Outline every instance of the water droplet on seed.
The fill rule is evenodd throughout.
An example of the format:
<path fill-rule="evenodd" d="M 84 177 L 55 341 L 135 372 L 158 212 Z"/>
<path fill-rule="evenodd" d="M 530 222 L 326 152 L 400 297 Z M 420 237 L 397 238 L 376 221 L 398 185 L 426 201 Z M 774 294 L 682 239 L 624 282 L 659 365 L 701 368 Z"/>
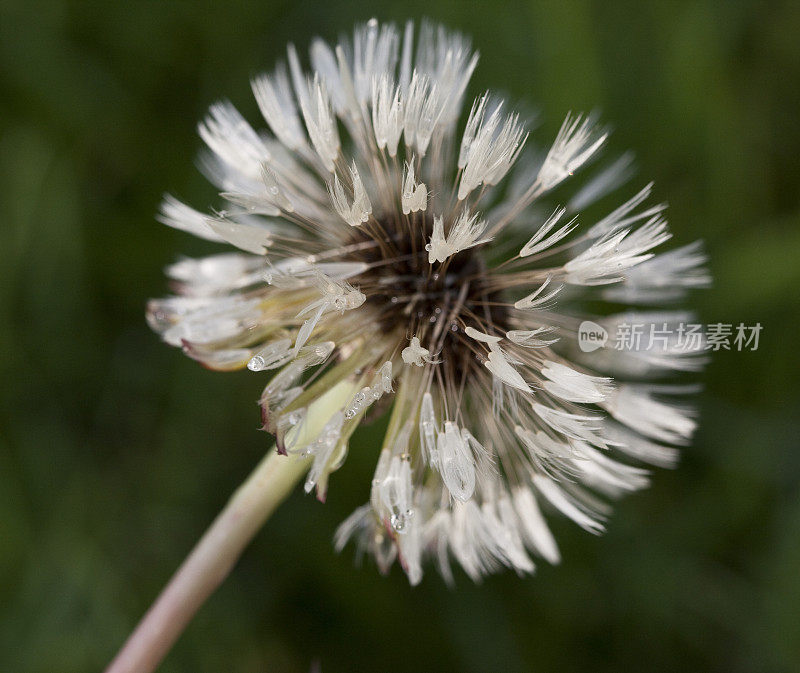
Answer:
<path fill-rule="evenodd" d="M 247 365 L 248 369 L 252 371 L 261 371 L 264 367 L 265 362 L 263 357 L 259 356 L 255 356 L 251 358 Z"/>

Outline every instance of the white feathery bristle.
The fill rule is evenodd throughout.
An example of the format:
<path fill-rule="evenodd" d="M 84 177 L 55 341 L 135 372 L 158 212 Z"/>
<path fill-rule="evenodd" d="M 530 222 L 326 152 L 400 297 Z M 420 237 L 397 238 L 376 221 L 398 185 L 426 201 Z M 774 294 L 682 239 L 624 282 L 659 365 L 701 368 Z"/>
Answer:
<path fill-rule="evenodd" d="M 308 132 L 315 150 L 326 169 L 330 172 L 335 172 L 335 163 L 339 156 L 340 148 L 340 140 L 336 120 L 333 114 L 325 85 L 317 73 L 312 81 L 306 84 L 306 95 L 300 98 L 302 112 Z"/>
<path fill-rule="evenodd" d="M 484 343 L 490 344 L 495 344 L 502 340 L 502 337 L 488 334 L 470 326 L 465 329 L 465 334 L 472 339 Z"/>
<path fill-rule="evenodd" d="M 425 463 L 433 465 L 438 464 L 438 458 L 437 439 L 439 430 L 434 411 L 432 397 L 429 392 L 424 392 L 420 408 L 419 429 L 420 445 Z"/>
<path fill-rule="evenodd" d="M 428 193 L 426 185 L 423 182 L 417 183 L 414 169 L 415 157 L 412 156 L 411 160 L 406 163 L 404 168 L 401 201 L 401 208 L 404 215 L 420 211 L 425 212 L 427 208 Z"/>
<path fill-rule="evenodd" d="M 428 77 L 415 70 L 412 75 L 406 99 L 404 123 L 404 139 L 407 146 L 416 151 L 420 157 L 424 157 L 439 119 L 443 111 L 442 98 L 439 89 L 433 85 Z"/>
<path fill-rule="evenodd" d="M 368 221 L 372 211 L 372 205 L 356 166 L 354 162 L 350 170 L 353 189 L 353 201 L 350 203 L 338 175 L 334 174 L 334 182 L 329 189 L 333 206 L 342 219 L 351 226 L 356 227 Z"/>
<path fill-rule="evenodd" d="M 408 460 L 404 460 L 397 456 L 393 456 L 390 460 L 387 473 L 379 485 L 380 502 L 385 507 L 389 514 L 389 522 L 394 531 L 401 534 L 407 532 L 407 526 L 410 517 L 414 516 L 413 501 L 413 490 L 410 464 Z"/>
<path fill-rule="evenodd" d="M 617 497 L 626 492 L 631 492 L 639 490 L 649 485 L 648 470 L 624 464 L 611 458 L 603 452 L 589 446 L 585 443 L 576 441 L 572 443 L 580 457 L 575 463 L 587 484 L 599 491 L 613 497 Z"/>
<path fill-rule="evenodd" d="M 470 451 L 460 432 L 459 428 L 452 421 L 446 421 L 444 425 L 444 431 L 438 433 L 437 440 L 438 459 L 436 465 L 449 492 L 455 499 L 465 502 L 471 497 L 474 491 L 476 481 L 475 464 Z"/>
<path fill-rule="evenodd" d="M 543 190 L 550 190 L 576 171 L 596 153 L 605 141 L 608 133 L 596 131 L 595 121 L 591 116 L 584 118 L 580 115 L 567 115 L 556 138 L 539 171 L 537 179 Z"/>
<path fill-rule="evenodd" d="M 550 286 L 552 277 L 548 276 L 542 284 L 533 292 L 522 299 L 515 302 L 514 307 L 521 310 L 536 309 L 542 308 L 560 292 L 563 286 L 560 285 L 552 287 L 547 293 L 543 291 Z"/>
<path fill-rule="evenodd" d="M 357 98 L 360 105 L 365 105 L 370 98 L 372 91 L 372 84 L 374 80 L 384 73 L 394 72 L 398 56 L 399 37 L 396 27 L 390 24 L 379 25 L 378 21 L 373 18 L 361 26 L 357 27 L 354 33 L 353 52 L 353 79 Z"/>
<path fill-rule="evenodd" d="M 377 147 L 382 150 L 385 148 L 391 158 L 396 156 L 400 137 L 403 131 L 404 120 L 403 103 L 399 87 L 394 87 L 390 77 L 385 74 L 373 82 L 372 97 L 372 115 L 373 127 Z"/>
<path fill-rule="evenodd" d="M 558 207 L 553 213 L 521 249 L 519 255 L 524 258 L 549 248 L 572 232 L 578 225 L 576 217 L 571 220 L 557 231 L 546 238 L 545 237 L 558 222 L 566 211 L 565 207 Z"/>
<path fill-rule="evenodd" d="M 269 161 L 271 156 L 263 140 L 231 103 L 224 101 L 211 106 L 206 119 L 197 126 L 199 134 L 214 155 L 226 165 L 232 169 L 254 180 L 258 180 L 262 162 Z"/>
<path fill-rule="evenodd" d="M 527 348 L 545 348 L 558 342 L 558 338 L 545 339 L 537 338 L 541 335 L 551 334 L 556 328 L 545 326 L 530 330 L 511 330 L 506 333 L 506 338 L 517 345 Z"/>
<path fill-rule="evenodd" d="M 487 242 L 492 239 L 488 238 L 480 239 L 486 228 L 486 222 L 479 219 L 479 212 L 472 215 L 465 209 L 458 217 L 451 227 L 449 234 L 445 235 L 442 216 L 435 216 L 432 235 L 430 241 L 425 248 L 429 253 L 429 263 L 443 262 L 449 257 L 459 252 Z"/>
<path fill-rule="evenodd" d="M 598 403 L 604 401 L 613 390 L 612 378 L 592 376 L 575 370 L 561 363 L 545 360 L 541 372 L 549 380 L 544 382 L 543 386 L 549 393 L 567 401 L 583 403 Z"/>
<path fill-rule="evenodd" d="M 165 268 L 165 274 L 171 279 L 179 282 L 184 295 L 184 301 L 188 296 L 209 297 L 226 293 L 231 288 L 243 288 L 262 280 L 263 268 L 263 259 L 250 255 L 237 252 L 235 253 L 222 253 L 200 258 L 183 258 Z"/>
<path fill-rule="evenodd" d="M 628 270 L 623 281 L 603 291 L 603 299 L 631 304 L 654 303 L 672 301 L 682 298 L 689 289 L 704 288 L 711 285 L 711 275 L 705 267 L 707 256 L 703 251 L 702 241 L 697 241 L 691 244 L 657 255 Z"/>
<path fill-rule="evenodd" d="M 635 173 L 633 152 L 626 152 L 615 161 L 601 170 L 582 186 L 569 201 L 567 205 L 569 211 L 574 212 L 582 210 L 618 188 L 627 182 Z"/>
<path fill-rule="evenodd" d="M 636 194 L 599 221 L 588 230 L 587 234 L 588 238 L 597 238 L 654 216 L 664 211 L 668 205 L 663 203 L 652 206 L 641 212 L 632 215 L 633 210 L 648 198 L 652 191 L 653 185 L 652 181 Z"/>
<path fill-rule="evenodd" d="M 264 255 L 273 242 L 273 236 L 271 231 L 263 226 L 242 221 L 237 221 L 223 217 L 209 218 L 205 221 L 209 227 L 217 236 L 238 248 L 257 255 Z"/>
<path fill-rule="evenodd" d="M 485 365 L 488 370 L 502 382 L 511 387 L 526 393 L 530 391 L 530 387 L 523 377 L 512 365 L 509 361 L 507 356 L 498 345 L 495 343 L 489 345 L 490 350 Z"/>
<path fill-rule="evenodd" d="M 601 285 L 623 281 L 625 271 L 653 257 L 649 251 L 669 239 L 671 235 L 667 229 L 667 222 L 656 214 L 644 225 L 636 229 L 625 229 L 621 231 L 612 231 L 595 241 L 591 246 L 564 265 L 566 282 L 578 285 Z"/>
<path fill-rule="evenodd" d="M 262 164 L 261 178 L 266 189 L 266 199 L 285 213 L 292 213 L 295 209 L 291 200 L 289 199 L 279 181 L 275 171 L 266 164 Z"/>
<path fill-rule="evenodd" d="M 325 83 L 330 98 L 331 104 L 337 115 L 342 116 L 346 114 L 349 102 L 348 97 L 348 87 L 344 84 L 346 79 L 343 75 L 341 66 L 336 53 L 325 41 L 319 38 L 314 38 L 309 49 L 310 60 L 314 72 L 319 74 L 321 78 Z"/>
<path fill-rule="evenodd" d="M 603 448 L 607 448 L 607 442 L 599 433 L 602 429 L 602 416 L 595 414 L 577 414 L 546 406 L 538 402 L 534 402 L 531 406 L 536 415 L 551 429 L 571 439 L 577 439 L 586 441 L 591 444 Z"/>
<path fill-rule="evenodd" d="M 336 412 L 326 424 L 315 441 L 304 449 L 306 453 L 314 456 L 312 465 L 308 473 L 304 487 L 306 492 L 310 492 L 317 483 L 334 451 L 341 436 L 341 431 L 344 418 L 342 412 Z"/>
<path fill-rule="evenodd" d="M 519 486 L 513 489 L 512 495 L 514 507 L 519 519 L 521 530 L 529 546 L 550 563 L 554 565 L 560 563 L 560 554 L 554 538 L 543 516 L 533 493 L 529 487 Z"/>
<path fill-rule="evenodd" d="M 518 115 L 508 115 L 503 118 L 501 114 L 503 104 L 498 104 L 486 118 L 487 97 L 486 93 L 473 108 L 462 142 L 459 165 L 463 159 L 463 171 L 458 191 L 458 198 L 461 202 L 476 188 L 482 184 L 490 186 L 496 184 L 504 177 L 519 155 L 527 137 L 524 128 L 520 123 Z"/>
<path fill-rule="evenodd" d="M 597 534 L 603 532 L 604 528 L 602 523 L 596 516 L 592 516 L 577 505 L 575 500 L 567 495 L 562 488 L 551 479 L 543 475 L 533 475 L 533 482 L 536 488 L 550 503 L 554 507 L 577 524 L 589 532 Z"/>
<path fill-rule="evenodd" d="M 306 145 L 306 136 L 298 112 L 288 75 L 284 66 L 280 66 L 270 75 L 262 75 L 252 80 L 252 88 L 260 110 L 276 137 L 289 149 L 298 150 Z"/>
<path fill-rule="evenodd" d="M 605 408 L 616 419 L 650 439 L 679 445 L 688 443 L 696 428 L 696 421 L 691 417 L 694 415 L 692 410 L 657 400 L 653 395 L 659 391 L 656 387 L 640 384 L 622 384 L 608 400 Z"/>
<path fill-rule="evenodd" d="M 165 194 L 160 208 L 159 221 L 169 226 L 214 242 L 221 242 L 225 240 L 208 225 L 208 215 L 200 212 L 183 203 L 171 195 Z"/>
<path fill-rule="evenodd" d="M 506 494 L 495 501 L 490 500 L 484 502 L 482 509 L 487 528 L 494 539 L 504 564 L 513 569 L 519 574 L 532 573 L 535 569 L 534 563 L 526 552 L 514 509 L 510 499 Z"/>

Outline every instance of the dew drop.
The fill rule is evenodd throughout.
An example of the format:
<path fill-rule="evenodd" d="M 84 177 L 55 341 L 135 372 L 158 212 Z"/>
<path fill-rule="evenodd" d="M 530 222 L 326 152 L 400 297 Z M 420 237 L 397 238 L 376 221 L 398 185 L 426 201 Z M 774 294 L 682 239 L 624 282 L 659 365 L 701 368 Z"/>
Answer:
<path fill-rule="evenodd" d="M 265 363 L 264 358 L 258 355 L 250 359 L 247 365 L 248 369 L 255 372 L 263 370 Z"/>
<path fill-rule="evenodd" d="M 405 529 L 406 523 L 405 515 L 401 514 L 392 514 L 390 518 L 390 522 L 392 527 L 395 531 L 399 533 L 403 533 Z"/>

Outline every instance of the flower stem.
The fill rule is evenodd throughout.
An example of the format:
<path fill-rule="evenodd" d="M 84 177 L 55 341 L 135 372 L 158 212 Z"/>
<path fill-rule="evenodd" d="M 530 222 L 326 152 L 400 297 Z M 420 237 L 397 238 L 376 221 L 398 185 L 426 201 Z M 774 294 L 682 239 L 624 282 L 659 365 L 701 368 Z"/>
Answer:
<path fill-rule="evenodd" d="M 105 673 L 152 673 L 156 668 L 204 602 L 226 577 L 244 549 L 274 510 L 288 495 L 309 466 L 308 461 L 279 455 L 272 450 L 259 464 L 246 481 L 234 494 L 150 608 L 107 669 Z"/>

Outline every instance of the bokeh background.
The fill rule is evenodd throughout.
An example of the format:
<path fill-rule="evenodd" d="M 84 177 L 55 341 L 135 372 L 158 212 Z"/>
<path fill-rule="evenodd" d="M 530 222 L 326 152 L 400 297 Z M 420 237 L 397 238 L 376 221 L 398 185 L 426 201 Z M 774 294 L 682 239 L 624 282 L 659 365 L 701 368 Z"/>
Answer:
<path fill-rule="evenodd" d="M 599 108 L 615 127 L 611 150 L 636 149 L 641 178 L 655 178 L 658 197 L 668 199 L 676 242 L 705 238 L 717 285 L 694 299 L 702 321 L 764 325 L 759 351 L 718 353 L 706 374 L 700 433 L 677 470 L 657 473 L 652 488 L 621 503 L 604 538 L 593 538 L 564 520 L 553 519 L 565 561 L 528 579 L 502 574 L 476 587 L 460 574 L 452 591 L 432 572 L 413 590 L 399 570 L 382 578 L 370 564 L 354 568 L 350 549 L 336 556 L 330 540 L 337 523 L 365 499 L 375 459 L 374 434 L 363 434 L 334 480 L 326 506 L 298 492 L 270 520 L 224 586 L 203 609 L 161 669 L 166 673 L 306 671 L 317 661 L 324 673 L 339 671 L 800 671 L 800 379 L 800 172 L 800 3 L 757 0 L 677 2 L 605 1 L 467 2 L 435 0 L 374 3 L 230 0 L 226 2 L 85 2 L 2 0 L 0 12 L 0 671 L 80 673 L 102 669 L 218 509 L 270 445 L 257 430 L 259 382 L 252 373 L 212 374 L 160 343 L 143 322 L 144 301 L 167 291 L 161 269 L 181 253 L 201 254 L 213 248 L 154 222 L 160 195 L 168 189 L 201 208 L 215 196 L 192 164 L 200 145 L 194 126 L 210 103 L 226 95 L 255 121 L 248 79 L 278 59 L 288 39 L 304 47 L 316 33 L 330 39 L 357 20 L 431 17 L 472 34 L 482 56 L 470 93 L 493 87 L 536 105 L 543 115 L 537 138 L 552 138 L 566 111 Z"/>

